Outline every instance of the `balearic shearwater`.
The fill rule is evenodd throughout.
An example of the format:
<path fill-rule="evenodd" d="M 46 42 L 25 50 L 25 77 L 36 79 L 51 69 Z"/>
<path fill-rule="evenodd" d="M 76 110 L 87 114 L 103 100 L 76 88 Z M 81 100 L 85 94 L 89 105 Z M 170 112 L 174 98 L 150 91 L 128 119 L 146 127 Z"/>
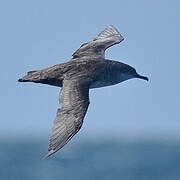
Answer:
<path fill-rule="evenodd" d="M 126 64 L 117 61 L 109 60 L 105 59 L 104 53 L 106 49 L 116 44 L 120 43 L 124 39 L 118 31 L 114 26 L 111 25 L 103 31 L 91 42 L 86 43 L 81 46 L 72 56 L 73 56 L 71 60 L 65 63 L 55 65 L 51 67 L 42 70 L 32 71 L 28 72 L 26 76 L 25 76 L 17 81 L 22 82 L 28 82 L 41 83 L 55 86 L 62 87 L 59 99 L 61 106 L 57 111 L 56 117 L 54 121 L 54 126 L 50 138 L 48 153 L 45 158 L 50 156 L 62 148 L 66 144 L 70 141 L 70 140 L 80 129 L 83 123 L 83 120 L 87 111 L 89 104 L 89 89 L 96 88 L 113 85 L 129 79 L 138 78 L 149 81 L 147 77 L 139 75 L 134 68 Z"/>

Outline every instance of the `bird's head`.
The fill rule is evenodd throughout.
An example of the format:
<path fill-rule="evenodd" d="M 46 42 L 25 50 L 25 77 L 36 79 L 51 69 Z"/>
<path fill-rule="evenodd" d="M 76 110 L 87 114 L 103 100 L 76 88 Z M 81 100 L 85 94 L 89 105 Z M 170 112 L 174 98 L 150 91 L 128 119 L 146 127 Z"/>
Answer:
<path fill-rule="evenodd" d="M 137 78 L 142 79 L 148 81 L 149 80 L 148 77 L 144 76 L 141 75 L 137 73 L 135 69 L 131 67 L 126 73 L 126 74 L 130 79 L 133 78 Z"/>
<path fill-rule="evenodd" d="M 141 75 L 136 72 L 135 68 L 134 68 L 130 66 L 125 64 L 121 64 L 120 73 L 120 77 L 122 81 L 129 80 L 127 79 L 137 78 L 142 79 L 147 81 L 149 80 L 148 77 L 144 76 Z"/>

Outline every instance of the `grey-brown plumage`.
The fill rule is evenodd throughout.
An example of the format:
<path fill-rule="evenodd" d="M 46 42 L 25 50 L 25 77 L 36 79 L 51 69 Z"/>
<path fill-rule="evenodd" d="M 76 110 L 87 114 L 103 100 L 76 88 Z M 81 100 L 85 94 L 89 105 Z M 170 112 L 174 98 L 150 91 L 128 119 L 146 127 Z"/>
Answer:
<path fill-rule="evenodd" d="M 123 38 L 120 34 L 116 28 L 111 25 L 103 31 L 91 42 L 83 44 L 73 55 L 73 58 L 69 62 L 56 65 L 42 70 L 32 71 L 28 72 L 26 76 L 25 76 L 17 81 L 22 82 L 31 82 L 47 84 L 55 86 L 62 87 L 59 100 L 61 104 L 61 108 L 57 110 L 56 118 L 55 119 L 52 134 L 51 132 L 48 154 L 44 157 L 48 157 L 63 147 L 80 129 L 82 125 L 84 117 L 88 108 L 89 102 L 89 89 L 96 88 L 113 85 L 132 78 L 138 78 L 148 80 L 148 78 L 143 76 L 139 75 L 134 68 L 121 62 L 109 60 L 105 60 L 104 55 L 105 50 L 110 47 L 121 42 Z"/>

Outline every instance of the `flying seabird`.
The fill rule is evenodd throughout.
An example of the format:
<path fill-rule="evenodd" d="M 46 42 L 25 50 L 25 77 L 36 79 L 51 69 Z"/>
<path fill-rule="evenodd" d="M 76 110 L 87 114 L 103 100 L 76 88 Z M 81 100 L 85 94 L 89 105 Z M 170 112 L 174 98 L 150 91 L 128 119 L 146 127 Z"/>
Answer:
<path fill-rule="evenodd" d="M 147 77 L 139 75 L 134 68 L 126 64 L 117 61 L 109 60 L 105 59 L 105 50 L 110 47 L 114 45 L 119 43 L 125 39 L 122 36 L 114 26 L 111 25 L 103 31 L 91 42 L 86 43 L 81 46 L 72 56 L 73 56 L 71 60 L 65 63 L 55 65 L 51 67 L 41 70 L 31 71 L 25 76 L 17 81 L 22 82 L 28 82 L 41 83 L 50 85 L 55 86 L 62 87 L 59 99 L 61 106 L 57 111 L 56 117 L 54 121 L 54 126 L 50 138 L 48 153 L 45 157 L 46 158 L 50 156 L 62 148 L 66 144 L 70 141 L 73 136 L 79 131 L 83 123 L 83 120 L 87 111 L 89 104 L 89 89 L 93 88 L 97 88 L 114 85 L 129 79 L 138 78 L 149 81 Z"/>

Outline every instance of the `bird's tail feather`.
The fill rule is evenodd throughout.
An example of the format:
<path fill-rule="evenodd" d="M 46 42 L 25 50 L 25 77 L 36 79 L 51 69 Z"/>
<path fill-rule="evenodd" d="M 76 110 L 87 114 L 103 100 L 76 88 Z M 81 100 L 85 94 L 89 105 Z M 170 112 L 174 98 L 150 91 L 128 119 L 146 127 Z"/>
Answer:
<path fill-rule="evenodd" d="M 22 78 L 18 79 L 19 82 L 38 82 L 36 83 L 40 82 L 41 78 L 41 71 L 31 71 L 27 72 L 27 75 Z"/>

